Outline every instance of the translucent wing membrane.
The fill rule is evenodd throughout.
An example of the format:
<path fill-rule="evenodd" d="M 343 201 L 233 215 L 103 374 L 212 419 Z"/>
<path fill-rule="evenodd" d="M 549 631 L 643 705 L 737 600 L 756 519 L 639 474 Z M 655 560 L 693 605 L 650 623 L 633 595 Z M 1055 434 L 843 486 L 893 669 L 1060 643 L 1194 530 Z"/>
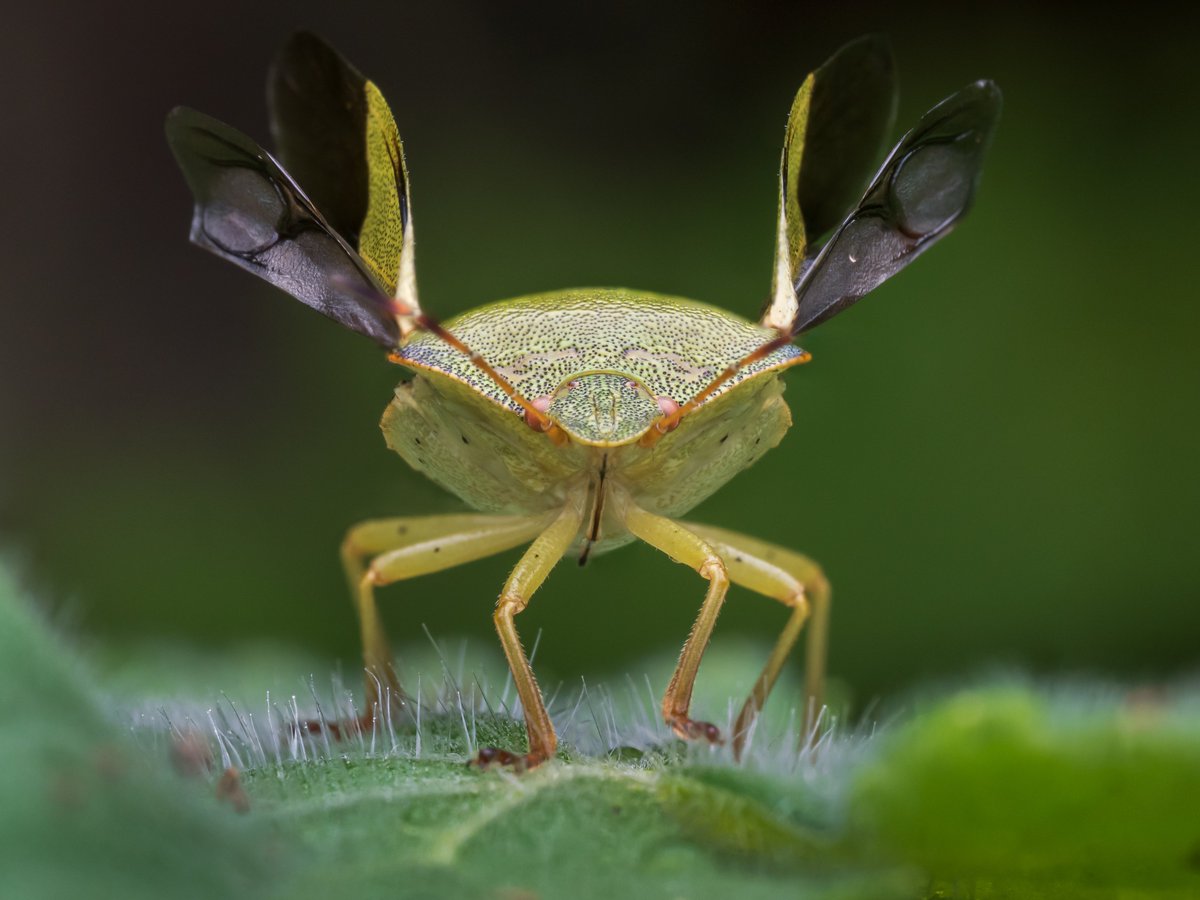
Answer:
<path fill-rule="evenodd" d="M 400 336 L 399 326 L 369 267 L 326 220 L 292 178 L 266 151 L 240 132 L 199 112 L 181 107 L 172 111 L 166 121 L 167 139 L 195 198 L 190 240 L 288 292 L 307 305 L 384 346 L 396 346 Z"/>
<path fill-rule="evenodd" d="M 292 36 L 277 55 L 267 84 L 272 130 L 280 158 L 325 214 L 331 225 L 355 248 L 383 286 L 407 306 L 418 311 L 413 255 L 414 238 L 410 212 L 410 191 L 402 144 L 390 109 L 379 90 L 339 54 L 313 34 L 301 32 Z"/>
<path fill-rule="evenodd" d="M 893 56 L 886 38 L 872 34 L 847 44 L 804 80 L 790 110 L 780 168 L 780 197 L 774 286 L 761 323 L 784 330 L 796 316 L 795 286 L 813 242 L 839 223 L 846 210 L 860 197 L 863 186 L 877 165 L 894 123 L 897 95 Z"/>
<path fill-rule="evenodd" d="M 796 198 L 810 245 L 839 223 L 847 208 L 857 199 L 865 181 L 876 168 L 894 128 L 898 95 L 892 51 L 886 38 L 872 34 L 846 45 L 815 73 L 808 117 L 808 126 L 799 178 L 793 180 L 791 194 Z"/>
<path fill-rule="evenodd" d="M 818 325 L 849 306 L 905 266 L 945 234 L 970 209 L 985 157 L 1001 110 L 1001 94 L 990 80 L 971 84 L 931 109 L 894 149 L 855 210 L 844 221 L 794 287 L 798 298 L 797 314 L 787 330 L 793 335 Z"/>

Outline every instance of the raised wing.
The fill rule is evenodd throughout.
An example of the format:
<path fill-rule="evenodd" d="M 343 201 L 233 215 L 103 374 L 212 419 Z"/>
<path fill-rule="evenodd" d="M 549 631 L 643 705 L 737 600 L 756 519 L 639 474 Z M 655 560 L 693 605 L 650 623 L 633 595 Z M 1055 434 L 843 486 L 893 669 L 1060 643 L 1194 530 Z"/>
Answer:
<path fill-rule="evenodd" d="M 992 81 L 978 81 L 955 93 L 930 110 L 898 144 L 876 176 L 856 209 L 846 218 L 796 284 L 798 309 L 786 331 L 793 335 L 812 328 L 846 308 L 905 266 L 949 231 L 970 208 L 1001 108 L 1001 93 Z"/>
<path fill-rule="evenodd" d="M 364 144 L 366 109 L 365 78 L 317 36 L 301 31 L 291 36 L 276 55 L 267 79 L 267 92 L 271 131 L 277 157 L 320 208 L 329 224 L 352 245 L 356 246 L 367 209 L 368 177 Z"/>
<path fill-rule="evenodd" d="M 332 226 L 357 250 L 387 292 L 415 311 L 419 311 L 415 281 L 413 224 L 411 218 L 409 185 L 402 144 L 391 112 L 378 88 L 321 39 L 307 32 L 296 33 L 287 41 L 276 58 L 267 83 L 273 137 L 282 162 L 294 174 Z"/>
<path fill-rule="evenodd" d="M 785 330 L 795 318 L 797 303 L 794 288 L 815 240 L 837 225 L 848 208 L 860 197 L 863 186 L 876 167 L 894 123 L 897 95 L 894 60 L 886 37 L 871 34 L 845 45 L 802 83 L 789 114 L 780 169 L 779 207 L 774 278 L 771 297 L 762 313 L 761 324 Z"/>
<path fill-rule="evenodd" d="M 390 348 L 400 341 L 400 327 L 372 270 L 331 226 L 287 172 L 263 149 L 239 131 L 192 109 L 178 107 L 167 116 L 166 137 L 195 198 L 190 240 L 281 288 L 314 309 Z"/>

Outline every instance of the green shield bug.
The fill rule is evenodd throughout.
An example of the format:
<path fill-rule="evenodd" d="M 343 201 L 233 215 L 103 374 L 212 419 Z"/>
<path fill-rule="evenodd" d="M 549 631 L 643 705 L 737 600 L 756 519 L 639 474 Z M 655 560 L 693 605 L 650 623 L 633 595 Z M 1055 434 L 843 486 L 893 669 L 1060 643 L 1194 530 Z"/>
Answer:
<path fill-rule="evenodd" d="M 389 350 L 389 359 L 413 373 L 397 389 L 381 420 L 387 442 L 408 464 L 462 499 L 475 513 L 371 520 L 350 528 L 341 551 L 361 623 L 369 723 L 385 703 L 405 702 L 376 611 L 375 588 L 527 545 L 500 594 L 493 617 L 524 710 L 529 750 L 484 749 L 475 762 L 532 767 L 552 757 L 558 741 L 514 622 L 560 558 L 575 552 L 580 559 L 640 539 L 700 573 L 708 590 L 662 701 L 663 718 L 680 737 L 718 742 L 719 729 L 690 715 L 692 686 L 730 582 L 784 603 L 790 617 L 732 728 L 736 754 L 806 623 L 806 725 L 812 728 L 821 703 L 830 590 L 821 568 L 801 554 L 723 529 L 679 519 L 779 441 L 791 423 L 780 375 L 810 357 L 792 341 L 852 304 L 945 235 L 970 207 L 1000 108 L 1000 91 L 989 81 L 971 83 L 927 112 L 874 170 L 895 118 L 896 90 L 891 52 L 884 38 L 869 36 L 846 45 L 802 83 L 788 117 L 781 165 L 773 289 L 757 323 L 697 301 L 618 289 L 571 289 L 491 303 L 440 324 L 418 304 L 408 173 L 393 117 L 379 90 L 321 40 L 300 32 L 283 47 L 268 82 L 278 161 L 241 133 L 193 110 L 178 107 L 167 118 L 167 138 L 196 200 L 190 238 Z"/>

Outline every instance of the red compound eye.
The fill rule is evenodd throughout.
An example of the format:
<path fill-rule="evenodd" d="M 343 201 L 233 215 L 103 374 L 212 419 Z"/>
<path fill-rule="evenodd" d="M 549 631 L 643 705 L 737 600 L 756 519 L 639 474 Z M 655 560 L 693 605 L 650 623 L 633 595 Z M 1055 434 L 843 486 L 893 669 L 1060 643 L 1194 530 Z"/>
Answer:
<path fill-rule="evenodd" d="M 623 383 L 625 387 L 630 390 L 636 390 L 638 386 L 636 382 L 632 380 L 627 380 Z"/>
<path fill-rule="evenodd" d="M 576 380 L 571 380 L 566 384 L 567 389 L 573 389 L 578 387 L 579 382 Z"/>

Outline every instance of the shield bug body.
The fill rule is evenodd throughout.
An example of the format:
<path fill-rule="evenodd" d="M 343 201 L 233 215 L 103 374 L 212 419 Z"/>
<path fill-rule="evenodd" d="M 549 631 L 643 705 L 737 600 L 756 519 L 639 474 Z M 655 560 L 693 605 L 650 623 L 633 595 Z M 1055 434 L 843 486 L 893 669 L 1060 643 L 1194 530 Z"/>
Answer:
<path fill-rule="evenodd" d="M 389 349 L 389 359 L 411 371 L 382 416 L 386 442 L 413 467 L 461 498 L 473 513 L 371 520 L 350 529 L 341 552 L 362 627 L 369 719 L 386 702 L 405 702 L 376 611 L 375 588 L 528 544 L 500 593 L 493 617 L 525 712 L 529 751 L 481 750 L 478 761 L 534 766 L 555 753 L 555 734 L 514 622 L 560 558 L 602 552 L 640 538 L 705 578 L 708 590 L 663 700 L 663 719 L 682 737 L 718 741 L 719 730 L 689 714 L 693 682 L 730 582 L 784 603 L 791 615 L 732 729 L 736 753 L 806 623 L 809 627 L 806 656 L 806 718 L 810 728 L 820 706 L 830 594 L 819 566 L 798 553 L 723 529 L 678 519 L 780 441 L 791 422 L 780 374 L 809 358 L 792 340 L 856 301 L 949 231 L 971 204 L 1001 102 L 992 82 L 973 82 L 929 111 L 868 179 L 892 125 L 895 103 L 894 65 L 885 40 L 870 36 L 847 45 L 804 81 L 790 110 L 781 165 L 773 289 L 757 323 L 692 300 L 617 289 L 573 289 L 493 303 L 441 324 L 423 312 L 417 298 L 410 192 L 402 148 L 390 111 L 377 88 L 316 37 L 299 33 L 285 45 L 271 73 L 269 94 L 279 161 L 236 130 L 186 108 L 175 109 L 167 119 L 167 137 L 196 199 L 191 239 Z"/>

